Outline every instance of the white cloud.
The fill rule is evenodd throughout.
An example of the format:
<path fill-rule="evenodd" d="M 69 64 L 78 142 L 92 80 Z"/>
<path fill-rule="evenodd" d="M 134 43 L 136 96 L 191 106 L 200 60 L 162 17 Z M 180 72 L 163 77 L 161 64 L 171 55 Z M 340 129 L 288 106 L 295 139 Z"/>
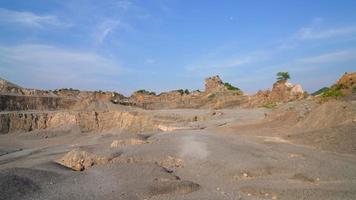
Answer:
<path fill-rule="evenodd" d="M 298 60 L 298 61 L 302 63 L 315 64 L 331 63 L 338 62 L 353 60 L 356 60 L 356 51 L 354 50 L 342 50 L 344 51 L 339 51 L 327 53 L 315 56 L 303 58 Z"/>
<path fill-rule="evenodd" d="M 122 72 L 122 68 L 113 60 L 93 53 L 76 51 L 51 46 L 34 44 L 25 44 L 27 45 L 11 46 L 0 46 L 0 74 L 10 76 L 5 78 L 11 79 L 22 79 L 31 86 L 42 87 L 45 85 L 53 88 L 64 87 L 93 88 L 114 88 L 118 83 L 117 78 Z"/>
<path fill-rule="evenodd" d="M 23 26 L 33 27 L 40 28 L 44 28 L 47 26 L 65 26 L 63 27 L 71 26 L 71 24 L 66 23 L 59 21 L 57 17 L 52 15 L 37 15 L 31 12 L 24 12 L 9 10 L 1 8 L 0 9 L 0 23 L 7 24 L 15 24 Z"/>
<path fill-rule="evenodd" d="M 305 27 L 300 29 L 297 35 L 298 39 L 303 40 L 320 39 L 324 39 L 338 37 L 344 37 L 349 36 L 356 35 L 356 27 L 354 26 L 350 26 L 352 27 L 343 27 L 324 29 L 317 29 L 313 27 Z"/>

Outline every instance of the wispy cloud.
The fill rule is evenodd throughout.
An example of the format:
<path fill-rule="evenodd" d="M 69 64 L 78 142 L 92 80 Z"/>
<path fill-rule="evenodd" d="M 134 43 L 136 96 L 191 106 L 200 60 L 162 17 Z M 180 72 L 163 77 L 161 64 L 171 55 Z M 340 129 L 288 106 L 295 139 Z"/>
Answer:
<path fill-rule="evenodd" d="M 328 68 L 334 68 L 340 66 L 348 65 L 351 63 L 356 61 L 356 49 L 348 49 L 346 50 L 333 51 L 312 56 L 306 56 L 297 58 L 288 62 L 278 64 L 269 68 L 275 71 L 287 70 L 294 73 L 309 73 L 312 71 L 323 71 Z"/>
<path fill-rule="evenodd" d="M 269 55 L 265 52 L 261 52 L 257 53 L 251 53 L 247 55 L 244 55 L 236 56 L 232 58 L 223 58 L 218 59 L 214 57 L 215 58 L 203 58 L 193 63 L 186 66 L 185 69 L 189 71 L 212 70 L 219 70 L 223 71 L 224 70 L 242 67 L 246 66 L 250 64 L 255 63 L 268 58 Z"/>
<path fill-rule="evenodd" d="M 116 30 L 119 29 L 127 31 L 132 30 L 131 26 L 127 24 L 122 22 L 121 20 L 107 19 L 105 20 L 103 20 L 96 28 L 93 34 L 94 37 L 99 44 L 103 43 L 108 36 Z"/>
<path fill-rule="evenodd" d="M 356 35 L 356 26 L 352 26 L 348 27 L 339 27 L 323 29 L 318 29 L 314 27 L 305 27 L 300 29 L 297 35 L 298 39 L 303 40 L 321 39 L 325 39 L 337 37 L 343 37 Z"/>
<path fill-rule="evenodd" d="M 44 84 L 51 87 L 68 87 L 91 88 L 95 88 L 102 87 L 102 89 L 114 87 L 118 85 L 117 77 L 123 72 L 122 69 L 117 62 L 113 60 L 94 53 L 77 51 L 45 45 L 33 44 L 25 44 L 27 45 L 11 46 L 0 46 L 0 74 L 6 75 L 20 79 L 26 80 L 29 85 L 40 87 L 44 85 Z"/>
<path fill-rule="evenodd" d="M 356 51 L 354 50 L 343 50 L 341 51 L 331 52 L 315 56 L 303 58 L 298 60 L 300 63 L 317 64 L 330 63 L 346 61 L 352 60 L 356 60 Z"/>
<path fill-rule="evenodd" d="M 44 28 L 48 26 L 61 26 L 66 27 L 71 26 L 71 24 L 60 21 L 56 16 L 52 15 L 38 15 L 34 13 L 30 12 L 22 11 L 16 11 L 0 8 L 0 23 L 5 24 L 14 24 L 24 26 L 39 28 Z"/>

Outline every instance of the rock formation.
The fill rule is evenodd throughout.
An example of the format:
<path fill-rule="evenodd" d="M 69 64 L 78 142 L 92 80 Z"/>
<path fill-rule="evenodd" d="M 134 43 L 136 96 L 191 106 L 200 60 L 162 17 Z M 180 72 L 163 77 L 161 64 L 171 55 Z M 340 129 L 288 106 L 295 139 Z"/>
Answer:
<path fill-rule="evenodd" d="M 334 88 L 337 90 L 339 90 L 346 96 L 352 95 L 356 94 L 356 72 L 352 72 L 354 73 L 345 73 L 337 82 L 333 87 Z M 354 98 L 356 98 L 355 96 Z"/>
<path fill-rule="evenodd" d="M 273 84 L 273 87 L 271 91 L 269 90 L 263 91 L 259 91 L 254 95 L 250 97 L 249 102 L 249 106 L 262 106 L 267 104 L 276 103 L 284 103 L 301 99 L 306 98 L 307 95 L 302 88 L 302 86 L 298 84 L 294 85 L 290 83 L 287 81 L 277 81 L 277 82 Z"/>
<path fill-rule="evenodd" d="M 349 73 L 345 73 L 337 82 L 338 85 L 343 85 L 345 87 L 350 88 L 354 88 L 356 85 L 356 72 L 353 72 Z"/>
<path fill-rule="evenodd" d="M 157 130 L 158 128 L 159 122 L 154 121 L 154 119 L 142 113 L 138 114 L 137 112 L 111 111 L 59 111 L 55 112 L 27 112 L 21 113 L 17 112 L 3 113 L 0 114 L 0 134 L 14 133 L 19 132 L 25 132 L 47 130 L 55 130 L 59 128 L 63 130 L 78 130 L 82 132 L 91 132 L 95 131 L 99 132 L 114 129 L 119 132 L 122 131 L 137 132 Z"/>
<path fill-rule="evenodd" d="M 23 88 L 3 79 L 0 79 L 0 111 L 30 110 L 50 110 L 73 109 L 84 109 L 93 103 L 101 102 L 106 103 L 116 103 L 125 98 L 124 96 L 118 93 L 114 92 L 90 91 L 82 91 L 74 89 L 58 89 L 53 91 L 49 90 L 42 90 Z"/>
<path fill-rule="evenodd" d="M 224 83 L 217 74 L 216 76 L 208 77 L 210 78 L 205 79 L 205 92 L 208 93 L 222 92 L 227 91 L 227 89 L 224 85 Z"/>
<path fill-rule="evenodd" d="M 186 94 L 183 90 L 176 90 L 168 92 L 162 92 L 161 94 L 157 95 L 147 92 L 135 92 L 130 98 L 131 104 L 147 109 L 177 108 L 221 108 L 240 105 L 244 98 L 241 91 L 237 88 L 230 85 L 230 90 L 224 83 L 219 76 L 213 76 L 205 79 L 205 92 L 195 91 Z"/>

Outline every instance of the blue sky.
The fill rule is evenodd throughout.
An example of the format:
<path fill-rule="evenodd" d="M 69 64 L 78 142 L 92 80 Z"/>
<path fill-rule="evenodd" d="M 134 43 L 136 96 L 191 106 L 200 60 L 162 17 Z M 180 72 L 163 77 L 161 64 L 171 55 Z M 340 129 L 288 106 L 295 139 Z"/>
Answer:
<path fill-rule="evenodd" d="M 269 89 L 275 80 L 275 74 L 279 71 L 289 71 L 292 77 L 291 83 L 300 83 L 307 91 L 311 92 L 334 83 L 345 71 L 356 71 L 356 1 L 338 0 L 301 0 L 289 1 L 283 0 L 257 1 L 153 0 L 144 1 L 126 0 L 26 0 L 1 0 L 0 5 L 0 77 L 27 87 L 50 89 L 68 87 L 90 90 L 115 90 L 127 95 L 138 89 L 146 89 L 158 92 L 182 88 L 195 89 L 202 89 L 204 78 L 217 74 L 226 80 L 249 94 L 261 89 Z"/>

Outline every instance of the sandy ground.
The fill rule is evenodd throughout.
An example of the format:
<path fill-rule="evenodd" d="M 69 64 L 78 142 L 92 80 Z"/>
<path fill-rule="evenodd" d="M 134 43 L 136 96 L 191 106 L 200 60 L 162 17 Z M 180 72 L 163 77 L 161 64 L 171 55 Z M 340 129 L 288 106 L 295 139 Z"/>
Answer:
<path fill-rule="evenodd" d="M 270 110 L 265 109 L 218 110 L 209 120 L 203 120 L 180 125 L 185 129 L 166 132 L 154 132 L 135 134 L 110 132 L 104 133 L 47 132 L 0 135 L 0 199 L 126 199 L 130 200 L 141 199 L 208 199 L 215 200 L 219 199 L 236 200 L 284 199 L 351 200 L 356 199 L 356 155 L 337 153 L 299 144 L 277 134 L 287 129 L 282 126 L 270 126 L 264 129 L 254 124 L 263 120 Z M 79 173 L 54 162 L 59 159 L 67 152 L 78 147 L 95 154 L 112 158 L 113 162 L 103 165 L 96 165 Z M 191 116 L 213 112 L 208 110 L 163 110 L 154 112 L 160 115 L 176 116 L 183 115 Z M 113 140 L 122 140 L 130 138 L 143 140 L 142 144 L 120 145 L 114 148 L 110 147 Z"/>

